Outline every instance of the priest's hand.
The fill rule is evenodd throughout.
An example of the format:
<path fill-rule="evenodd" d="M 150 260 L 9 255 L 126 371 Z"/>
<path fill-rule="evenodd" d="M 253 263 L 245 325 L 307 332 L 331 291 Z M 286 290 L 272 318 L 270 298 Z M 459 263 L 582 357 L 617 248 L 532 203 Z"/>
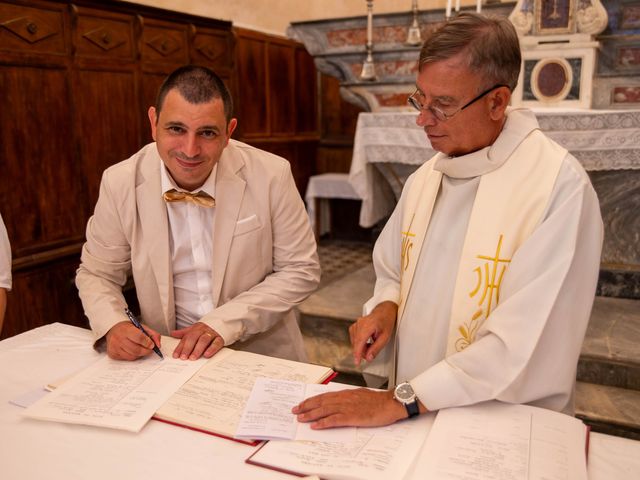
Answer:
<path fill-rule="evenodd" d="M 349 329 L 350 337 L 355 364 L 360 366 L 361 360 L 372 361 L 388 342 L 394 331 L 398 308 L 396 303 L 390 301 L 386 301 L 377 305 L 370 314 L 359 318 Z"/>
<path fill-rule="evenodd" d="M 305 400 L 292 409 L 292 413 L 297 415 L 297 421 L 306 423 L 311 422 L 310 427 L 314 429 L 321 429 L 348 426 L 371 427 L 388 425 L 407 417 L 407 412 L 404 406 L 397 401 L 393 399 L 393 391 L 375 391 L 363 388 L 352 390 L 346 390 L 318 395 Z"/>
<path fill-rule="evenodd" d="M 198 322 L 186 328 L 172 331 L 170 336 L 181 339 L 173 354 L 173 358 L 179 358 L 183 360 L 196 360 L 203 356 L 206 358 L 210 358 L 224 346 L 224 340 L 217 332 L 204 323 Z"/>
<path fill-rule="evenodd" d="M 153 353 L 154 344 L 149 338 L 129 321 L 123 321 L 114 325 L 106 334 L 107 353 L 109 357 L 118 360 L 135 360 Z M 160 346 L 160 334 L 149 327 L 145 325 L 144 329 L 153 339 L 158 346 Z"/>

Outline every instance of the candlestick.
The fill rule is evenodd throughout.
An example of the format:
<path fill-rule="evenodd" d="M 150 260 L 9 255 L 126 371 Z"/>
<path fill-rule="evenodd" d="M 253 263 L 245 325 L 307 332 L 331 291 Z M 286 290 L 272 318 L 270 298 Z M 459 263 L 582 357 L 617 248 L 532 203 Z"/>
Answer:
<path fill-rule="evenodd" d="M 372 81 L 376 79 L 375 68 L 373 61 L 372 50 L 373 52 L 373 0 L 367 0 L 367 40 L 366 47 L 367 55 L 362 67 L 360 75 L 360 80 L 365 80 Z"/>
<path fill-rule="evenodd" d="M 412 0 L 412 8 L 413 18 L 412 23 L 408 30 L 406 42 L 409 45 L 420 45 L 422 42 L 420 29 L 418 19 L 418 0 Z"/>

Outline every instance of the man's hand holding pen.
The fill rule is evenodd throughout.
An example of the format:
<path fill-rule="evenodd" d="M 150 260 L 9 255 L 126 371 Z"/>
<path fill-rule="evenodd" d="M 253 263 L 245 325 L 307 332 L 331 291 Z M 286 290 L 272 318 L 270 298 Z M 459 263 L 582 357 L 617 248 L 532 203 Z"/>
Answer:
<path fill-rule="evenodd" d="M 160 334 L 147 326 L 143 327 L 148 334 L 148 336 L 128 320 L 125 320 L 114 325 L 106 334 L 107 353 L 111 358 L 119 360 L 134 360 L 152 354 L 156 345 L 160 348 Z"/>
<path fill-rule="evenodd" d="M 128 320 L 117 323 L 106 333 L 107 352 L 110 358 L 121 360 L 135 360 L 155 352 L 159 357 L 164 358 L 160 350 L 160 334 L 149 327 L 140 323 L 129 310 L 125 309 Z M 172 331 L 170 335 L 181 340 L 172 354 L 173 358 L 179 358 L 183 360 L 195 360 L 202 357 L 210 358 L 224 346 L 224 339 L 214 330 L 202 322 L 196 322 L 195 324 L 183 329 Z"/>

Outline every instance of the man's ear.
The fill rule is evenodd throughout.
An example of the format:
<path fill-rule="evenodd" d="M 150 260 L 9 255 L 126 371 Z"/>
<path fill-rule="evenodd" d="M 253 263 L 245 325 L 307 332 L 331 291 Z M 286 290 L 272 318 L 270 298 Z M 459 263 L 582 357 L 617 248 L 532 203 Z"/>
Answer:
<path fill-rule="evenodd" d="M 157 119 L 156 110 L 154 106 L 150 106 L 148 111 L 148 115 L 150 123 L 152 136 L 153 140 L 156 141 Z"/>
<path fill-rule="evenodd" d="M 232 118 L 229 122 L 227 126 L 227 145 L 233 133 L 237 126 L 237 120 L 236 118 Z"/>
<path fill-rule="evenodd" d="M 493 120 L 500 120 L 504 117 L 506 108 L 509 104 L 511 96 L 511 93 L 508 87 L 500 87 L 493 91 L 490 97 L 490 115 Z"/>

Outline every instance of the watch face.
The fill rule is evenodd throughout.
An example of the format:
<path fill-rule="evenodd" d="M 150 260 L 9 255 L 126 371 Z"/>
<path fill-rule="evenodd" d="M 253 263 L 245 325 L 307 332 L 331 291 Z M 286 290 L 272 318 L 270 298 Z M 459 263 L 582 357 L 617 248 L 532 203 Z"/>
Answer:
<path fill-rule="evenodd" d="M 413 389 L 409 383 L 402 383 L 397 386 L 395 390 L 395 395 L 398 400 L 403 401 L 409 401 L 413 399 L 415 395 Z"/>

